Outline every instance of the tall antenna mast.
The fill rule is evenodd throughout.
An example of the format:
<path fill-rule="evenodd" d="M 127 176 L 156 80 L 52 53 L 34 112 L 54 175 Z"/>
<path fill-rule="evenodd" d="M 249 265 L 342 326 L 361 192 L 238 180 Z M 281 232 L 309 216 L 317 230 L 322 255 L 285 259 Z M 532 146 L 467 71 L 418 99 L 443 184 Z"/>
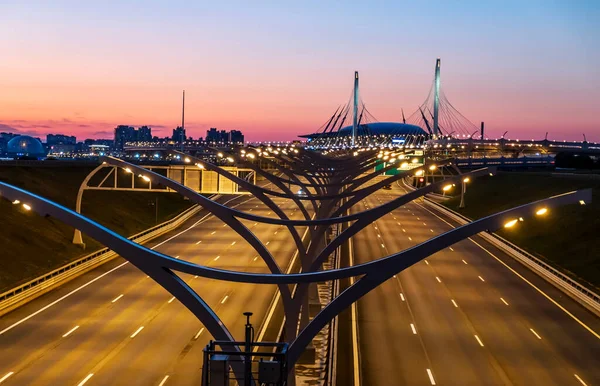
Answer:
<path fill-rule="evenodd" d="M 185 129 L 184 123 L 185 119 L 185 90 L 183 90 L 182 109 L 182 115 L 181 134 L 181 152 L 184 152 Z"/>

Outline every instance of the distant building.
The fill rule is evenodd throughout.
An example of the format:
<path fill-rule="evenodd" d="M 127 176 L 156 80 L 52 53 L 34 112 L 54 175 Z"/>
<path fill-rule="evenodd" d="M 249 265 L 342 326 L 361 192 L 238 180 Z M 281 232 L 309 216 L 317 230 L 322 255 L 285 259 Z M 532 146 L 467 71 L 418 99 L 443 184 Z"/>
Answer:
<path fill-rule="evenodd" d="M 39 159 L 45 157 L 45 153 L 44 148 L 40 140 L 29 136 L 18 136 L 13 138 L 7 143 L 7 147 L 6 152 L 9 157 L 17 158 L 30 159 Z"/>
<path fill-rule="evenodd" d="M 185 129 L 179 126 L 177 128 L 173 129 L 173 133 L 171 139 L 176 142 L 181 142 L 186 140 L 186 134 Z"/>
<path fill-rule="evenodd" d="M 147 126 L 143 126 L 138 129 L 137 134 L 137 141 L 143 141 L 148 142 L 152 141 L 152 137 L 151 128 Z"/>
<path fill-rule="evenodd" d="M 210 143 L 233 144 L 244 144 L 244 137 L 241 131 L 237 130 L 232 130 L 229 132 L 225 130 L 220 131 L 215 128 L 211 128 L 207 131 L 206 138 L 206 142 Z"/>
<path fill-rule="evenodd" d="M 215 128 L 210 128 L 206 133 L 206 142 L 219 142 L 220 135 L 217 129 Z"/>
<path fill-rule="evenodd" d="M 131 126 L 123 125 L 118 125 L 114 130 L 114 148 L 118 151 L 123 149 L 126 142 L 132 142 L 137 140 L 137 134 L 135 128 Z"/>
<path fill-rule="evenodd" d="M 125 125 L 120 125 L 115 128 L 114 145 L 115 150 L 123 150 L 126 143 L 131 142 L 136 142 L 141 141 L 148 142 L 152 141 L 152 135 L 151 128 L 147 126 L 143 126 L 136 130 L 134 127 Z"/>
<path fill-rule="evenodd" d="M 241 131 L 235 130 L 231 130 L 229 134 L 229 142 L 233 144 L 244 144 L 244 136 Z"/>
<path fill-rule="evenodd" d="M 50 147 L 54 145 L 74 145 L 77 143 L 76 138 L 75 136 L 68 136 L 61 134 L 48 134 L 46 137 L 46 143 L 48 147 Z"/>
<path fill-rule="evenodd" d="M 3 132 L 1 133 L 0 134 L 0 156 L 2 156 L 6 155 L 7 145 L 9 141 L 15 137 L 19 136 L 18 134 Z"/>

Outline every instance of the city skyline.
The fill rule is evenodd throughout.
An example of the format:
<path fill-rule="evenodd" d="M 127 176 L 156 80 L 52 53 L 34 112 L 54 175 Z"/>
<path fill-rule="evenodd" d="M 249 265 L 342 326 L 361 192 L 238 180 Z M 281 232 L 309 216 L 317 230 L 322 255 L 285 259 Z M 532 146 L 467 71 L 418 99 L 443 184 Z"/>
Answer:
<path fill-rule="evenodd" d="M 6 20 L 0 26 L 4 39 L 0 47 L 6 54 L 0 73 L 0 130 L 40 136 L 54 132 L 86 138 L 111 138 L 116 125 L 151 126 L 158 137 L 167 136 L 181 121 L 181 90 L 186 89 L 186 130 L 192 137 L 200 137 L 211 127 L 243 131 L 249 141 L 297 139 L 297 135 L 314 132 L 351 93 L 353 71 L 361 73 L 361 98 L 379 121 L 401 121 L 401 108 L 410 115 L 426 97 L 432 80 L 435 57 L 442 57 L 442 82 L 447 97 L 474 124 L 485 120 L 488 137 L 500 136 L 506 130 L 512 138 L 541 138 L 547 130 L 551 140 L 581 140 L 584 132 L 589 141 L 600 141 L 600 131 L 594 111 L 600 92 L 597 81 L 599 52 L 592 48 L 600 35 L 593 23 L 600 10 L 594 3 L 528 3 L 399 5 L 391 3 L 353 4 L 340 8 L 329 4 L 305 3 L 303 7 L 257 3 L 250 9 L 240 4 L 206 6 L 179 1 L 169 6 L 154 3 L 146 5 L 107 3 L 101 8 L 70 2 L 47 4 L 31 2 L 2 5 Z"/>

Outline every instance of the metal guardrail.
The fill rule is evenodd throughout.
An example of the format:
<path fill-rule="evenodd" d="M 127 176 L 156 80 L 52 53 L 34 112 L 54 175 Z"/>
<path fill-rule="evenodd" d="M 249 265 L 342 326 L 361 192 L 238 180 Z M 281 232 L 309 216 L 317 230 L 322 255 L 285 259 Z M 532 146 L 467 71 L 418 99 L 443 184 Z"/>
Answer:
<path fill-rule="evenodd" d="M 60 285 L 118 256 L 115 252 L 107 248 L 104 248 L 95 252 L 85 256 L 5 292 L 0 294 L 0 316 L 1 316 L 22 305 L 38 297 Z M 199 212 L 202 208 L 198 205 L 194 205 L 183 212 L 174 218 L 134 235 L 129 239 L 141 244 L 149 241 L 177 227 Z"/>
<path fill-rule="evenodd" d="M 600 295 L 591 290 L 555 268 L 509 241 L 494 233 L 481 232 L 479 235 L 492 244 L 520 262 L 525 265 L 559 289 L 600 317 Z M 462 225 L 473 220 L 456 212 L 429 199 L 425 199 L 425 203 L 435 208 Z"/>

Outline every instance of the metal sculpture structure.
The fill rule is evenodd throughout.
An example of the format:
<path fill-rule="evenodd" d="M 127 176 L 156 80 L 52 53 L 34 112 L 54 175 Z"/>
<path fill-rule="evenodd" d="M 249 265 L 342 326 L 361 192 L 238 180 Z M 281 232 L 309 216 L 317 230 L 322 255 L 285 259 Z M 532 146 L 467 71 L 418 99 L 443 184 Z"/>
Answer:
<path fill-rule="evenodd" d="M 462 183 L 465 179 L 490 174 L 495 170 L 483 169 L 452 176 L 408 193 L 379 206 L 359 213 L 345 214 L 352 205 L 388 183 L 413 175 L 423 168 L 398 173 L 364 188 L 358 188 L 380 175 L 381 171 L 363 174 L 378 162 L 374 152 L 351 155 L 343 153 L 335 157 L 295 150 L 268 161 L 280 165 L 276 169 L 291 178 L 286 180 L 253 166 L 262 175 L 283 191 L 279 192 L 248 183 L 216 165 L 188 156 L 197 166 L 214 171 L 238 184 L 249 191 L 275 213 L 279 218 L 259 216 L 237 210 L 213 201 L 164 176 L 116 158 L 104 157 L 104 162 L 168 187 L 203 207 L 240 235 L 260 255 L 271 273 L 251 273 L 216 269 L 173 258 L 135 243 L 76 212 L 19 188 L 0 182 L 0 195 L 14 203 L 26 203 L 27 207 L 41 215 L 53 217 L 80 230 L 115 251 L 153 279 L 179 300 L 200 320 L 215 339 L 222 341 L 233 341 L 233 336 L 209 305 L 175 273 L 180 272 L 207 278 L 236 282 L 277 285 L 281 294 L 286 318 L 286 339 L 289 343 L 288 362 L 290 369 L 320 330 L 343 310 L 389 278 L 428 256 L 459 241 L 483 231 L 500 229 L 509 221 L 519 221 L 536 215 L 540 209 L 548 210 L 558 206 L 591 201 L 591 189 L 567 193 L 524 205 L 495 214 L 454 229 L 413 247 L 369 263 L 329 270 L 319 270 L 327 257 L 351 237 L 376 220 L 407 203 L 451 183 Z M 242 223 L 241 219 L 286 226 L 295 241 L 301 261 L 301 273 L 284 274 L 264 244 Z M 321 281 L 344 279 L 349 277 L 359 277 L 356 282 L 325 306 L 312 321 L 308 322 L 307 295 L 309 284 Z M 292 220 L 279 208 L 269 196 L 291 198 L 300 208 L 307 199 L 315 209 L 312 219 L 305 208 L 303 220 Z M 349 223 L 348 227 L 328 243 L 324 242 L 326 230 L 333 224 Z M 282 189 L 287 182 L 315 191 L 305 197 L 296 196 L 290 188 Z M 306 226 L 310 228 L 311 242 L 306 248 L 295 227 Z M 290 290 L 289 284 L 297 285 L 295 293 Z M 390 170 L 397 167 L 389 165 L 383 169 Z M 243 370 L 238 367 L 233 370 L 238 373 Z"/>

